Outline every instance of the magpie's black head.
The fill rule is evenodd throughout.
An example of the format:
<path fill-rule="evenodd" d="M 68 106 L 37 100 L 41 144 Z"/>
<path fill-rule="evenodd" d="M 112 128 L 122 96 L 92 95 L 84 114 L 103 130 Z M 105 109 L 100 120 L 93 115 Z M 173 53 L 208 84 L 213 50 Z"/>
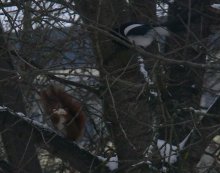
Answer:
<path fill-rule="evenodd" d="M 116 37 L 128 43 L 130 43 L 125 35 L 123 31 L 124 31 L 124 27 L 125 29 L 128 25 L 129 27 L 129 23 L 132 24 L 132 22 L 127 23 L 123 24 L 118 27 L 112 29 L 112 31 L 110 31 L 111 34 Z M 113 42 L 114 42 L 122 47 L 127 47 L 125 46 L 121 43 L 118 41 L 114 39 L 113 38 Z"/>

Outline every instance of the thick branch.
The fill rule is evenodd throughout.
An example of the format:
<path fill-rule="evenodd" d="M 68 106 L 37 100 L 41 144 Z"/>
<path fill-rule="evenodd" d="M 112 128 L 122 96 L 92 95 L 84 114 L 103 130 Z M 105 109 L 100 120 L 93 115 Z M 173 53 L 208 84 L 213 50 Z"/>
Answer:
<path fill-rule="evenodd" d="M 104 166 L 103 162 L 99 160 L 96 156 L 93 155 L 81 148 L 75 143 L 59 136 L 51 130 L 46 128 L 46 127 L 37 122 L 31 120 L 23 116 L 17 114 L 9 110 L 10 109 L 1 108 L 0 111 L 0 122 L 3 122 L 6 117 L 10 117 L 10 119 L 5 126 L 6 127 L 3 131 L 7 130 L 11 127 L 16 124 L 16 125 L 20 124 L 22 126 L 20 127 L 25 127 L 26 131 L 33 131 L 32 139 L 43 148 L 49 151 L 49 152 L 67 162 L 73 167 L 82 173 L 94 172 L 105 173 L 111 172 L 108 168 Z"/>

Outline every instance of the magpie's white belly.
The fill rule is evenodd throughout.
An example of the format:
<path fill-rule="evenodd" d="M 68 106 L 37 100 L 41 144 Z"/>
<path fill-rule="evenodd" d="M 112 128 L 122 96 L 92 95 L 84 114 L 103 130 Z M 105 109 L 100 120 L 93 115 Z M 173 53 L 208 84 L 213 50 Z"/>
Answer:
<path fill-rule="evenodd" d="M 153 40 L 153 36 L 146 35 L 144 36 L 128 36 L 128 40 L 132 43 L 138 46 L 147 47 L 151 44 L 154 39 Z"/>

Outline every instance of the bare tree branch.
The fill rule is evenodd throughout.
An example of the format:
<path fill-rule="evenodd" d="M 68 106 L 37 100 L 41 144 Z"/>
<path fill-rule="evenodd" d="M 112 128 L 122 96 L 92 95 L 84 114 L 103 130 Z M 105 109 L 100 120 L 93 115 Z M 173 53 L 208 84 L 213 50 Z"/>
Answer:
<path fill-rule="evenodd" d="M 26 130 L 28 132 L 33 130 L 33 134 L 31 138 L 43 148 L 47 150 L 54 155 L 69 163 L 70 165 L 82 173 L 94 172 L 105 173 L 111 172 L 105 165 L 104 167 L 104 162 L 101 161 L 95 156 L 81 148 L 75 143 L 64 138 L 60 136 L 36 122 L 22 116 L 18 116 L 21 114 L 17 114 L 12 111 L 4 108 L 0 110 L 0 122 L 4 122 L 5 117 L 10 117 L 10 119 L 5 126 L 6 128 L 0 133 L 3 133 L 8 130 L 16 123 L 16 125 L 22 125 Z M 37 153 L 33 153 L 33 155 L 35 154 Z"/>

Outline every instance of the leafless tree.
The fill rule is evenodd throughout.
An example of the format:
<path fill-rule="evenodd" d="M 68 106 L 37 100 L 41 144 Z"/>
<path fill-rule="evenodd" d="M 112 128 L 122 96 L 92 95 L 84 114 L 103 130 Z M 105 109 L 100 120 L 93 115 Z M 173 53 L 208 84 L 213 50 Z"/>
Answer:
<path fill-rule="evenodd" d="M 202 173 L 219 170 L 218 160 L 219 142 L 216 136 L 219 132 L 219 68 L 219 16 L 218 1 L 184 0 L 176 0 L 172 1 L 164 0 L 157 1 L 153 0 L 62 0 L 33 0 L 17 1 L 1 0 L 0 5 L 1 28 L 0 33 L 0 102 L 1 156 L 0 171 L 11 172 L 95 172 L 141 173 L 148 172 L 193 172 Z M 55 85 L 63 88 L 82 103 L 82 107 L 87 116 L 85 135 L 80 141 L 74 142 L 67 139 L 54 129 L 49 120 L 45 118 L 39 95 L 40 91 L 50 85 Z M 139 23 L 160 24 L 167 25 L 171 35 L 160 43 L 155 40 L 149 47 L 143 48 L 130 44 L 117 36 L 113 29 L 118 27 L 122 24 L 131 21 Z M 141 72 L 139 57 L 141 57 L 152 81 L 152 85 L 148 83 Z M 114 156 L 118 156 L 117 169 L 111 170 L 110 161 Z M 204 152 L 214 144 L 214 151 L 210 152 L 212 159 L 204 156 Z M 171 165 L 171 160 L 174 156 L 179 159 Z M 182 148 L 180 144 L 185 139 L 186 143 Z M 106 157 L 106 161 L 97 156 Z M 176 149 L 168 152 L 168 148 Z"/>

